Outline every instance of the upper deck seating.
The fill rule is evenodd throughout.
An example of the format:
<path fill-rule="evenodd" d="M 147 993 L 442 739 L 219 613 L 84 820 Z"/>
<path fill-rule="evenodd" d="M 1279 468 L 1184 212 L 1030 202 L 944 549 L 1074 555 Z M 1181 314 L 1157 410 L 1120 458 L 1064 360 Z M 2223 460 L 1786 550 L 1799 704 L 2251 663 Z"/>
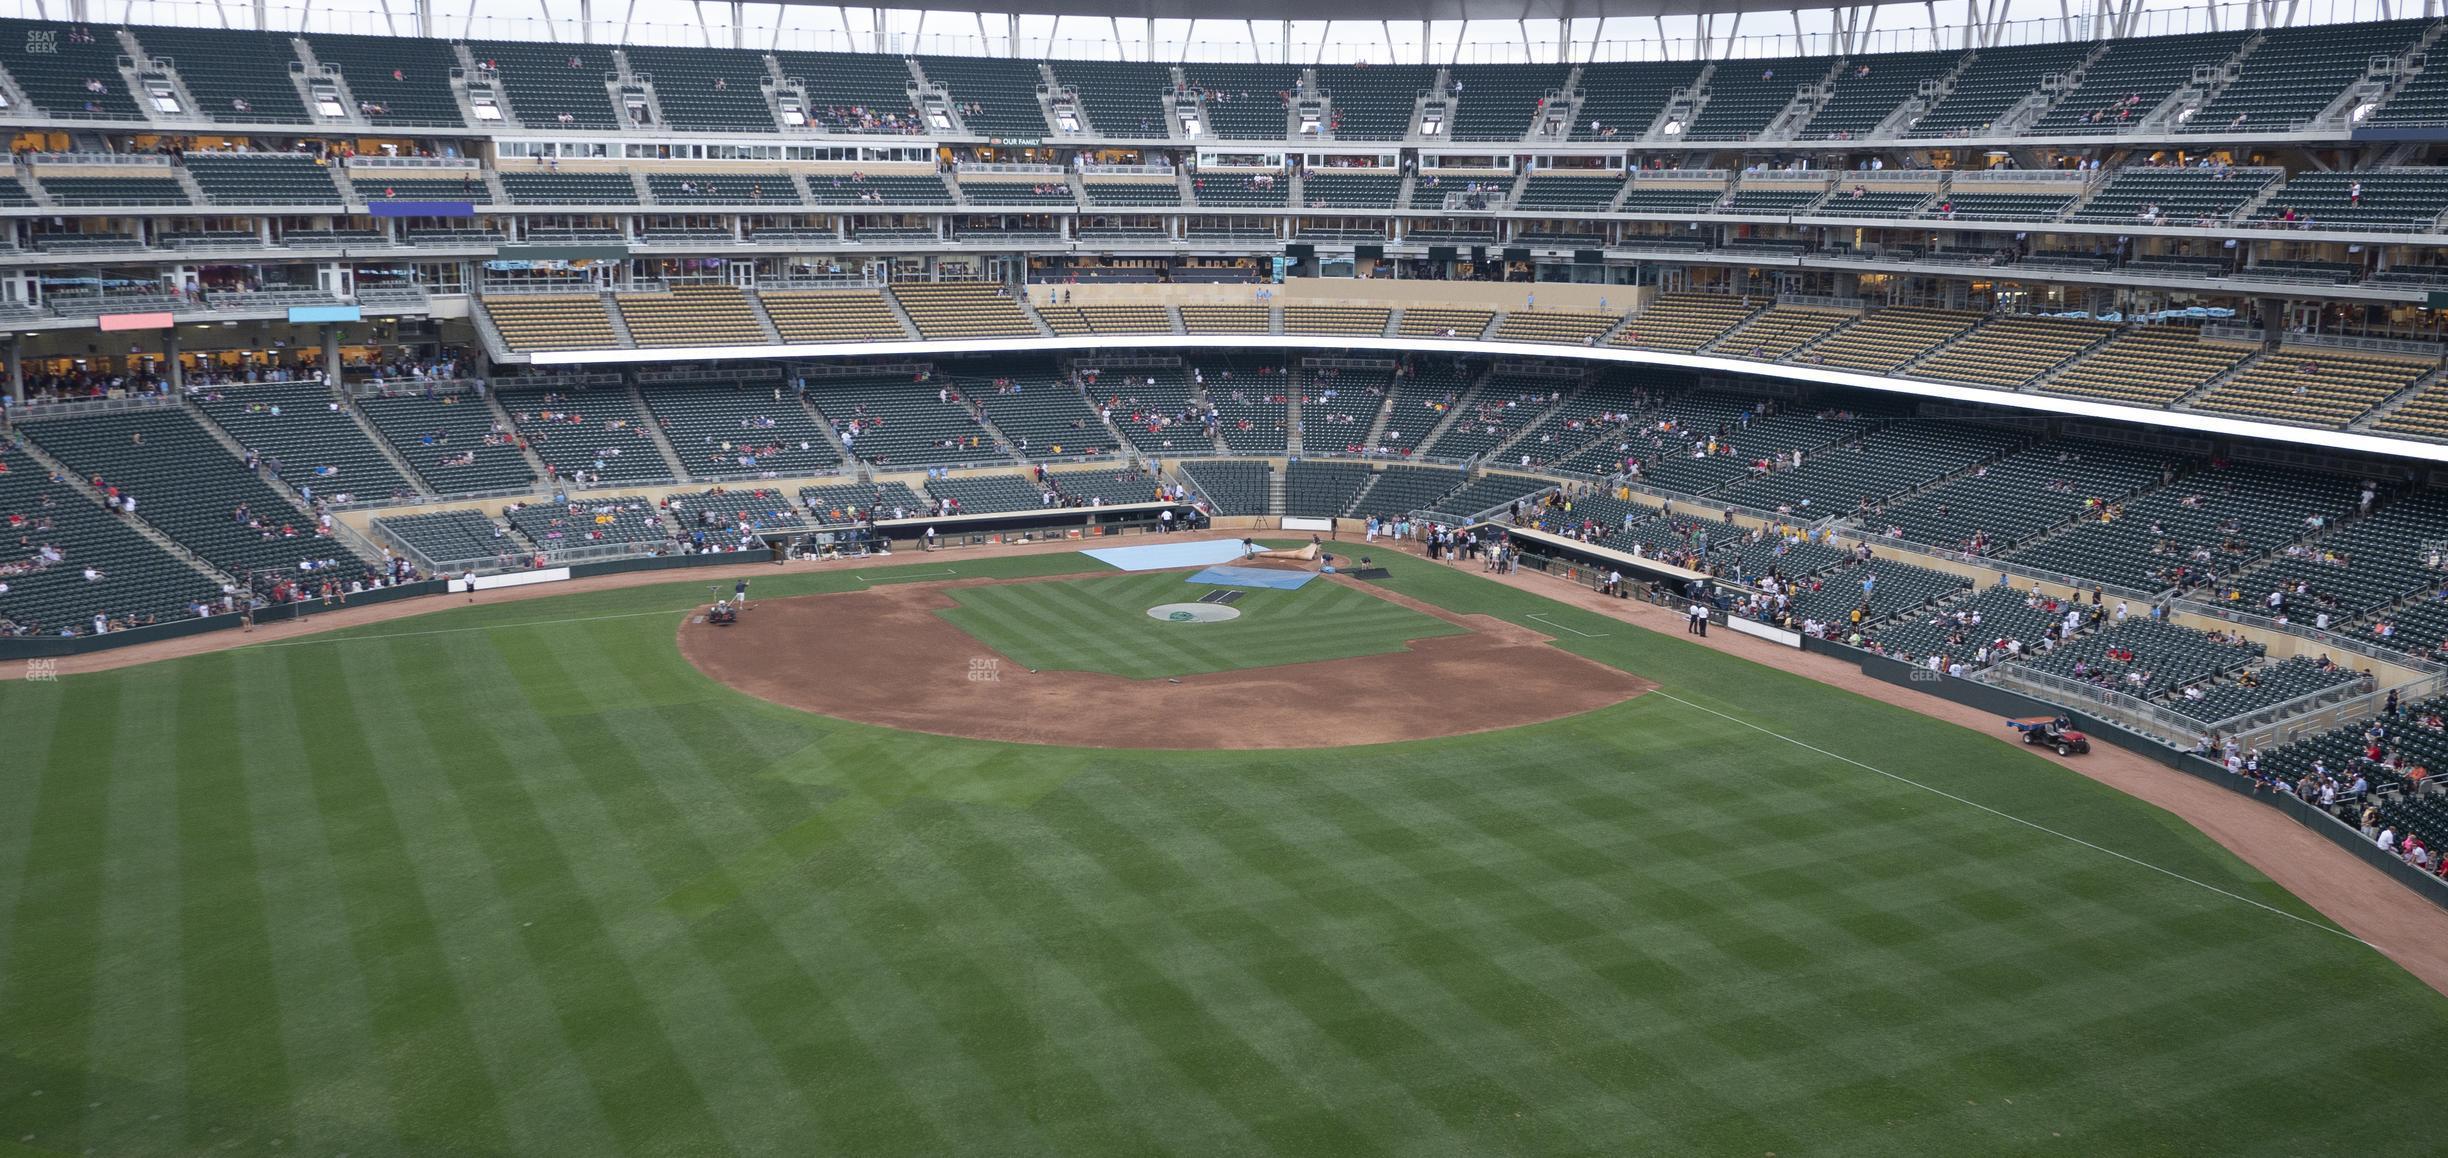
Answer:
<path fill-rule="evenodd" d="M 144 119 L 116 65 L 123 50 L 108 26 L 0 18 L 0 63 L 30 102 L 52 117 L 66 119 L 102 119 L 140 121 Z"/>
<path fill-rule="evenodd" d="M 2398 57 L 2410 49 L 2432 22 L 2426 19 L 2281 28 L 2266 32 L 2261 42 L 2246 56 L 2235 79 L 2178 127 L 2190 134 L 2285 131 L 2307 123 L 2341 95 L 2346 86 L 2364 78 L 2374 57 Z"/>
<path fill-rule="evenodd" d="M 1592 63 L 1583 67 L 1579 86 L 1583 97 L 1571 134 L 1574 141 L 1609 140 L 1635 140 L 1644 137 L 1678 92 L 1695 84 L 1704 64 L 1690 61 Z"/>
<path fill-rule="evenodd" d="M 499 173 L 500 184 L 515 205 L 597 205 L 636 206 L 641 199 L 628 172 L 546 172 L 512 169 Z"/>
<path fill-rule="evenodd" d="M 2032 132 L 2049 135 L 2115 134 L 2134 127 L 2172 94 L 2191 83 L 2194 69 L 2220 66 L 2240 48 L 2251 33 L 2229 32 L 2176 36 L 2115 39 L 2105 42 L 2103 55 L 2085 70 L 2080 86 L 2063 97 L 2034 127 Z"/>
<path fill-rule="evenodd" d="M 1994 122 L 2040 89 L 2044 77 L 2069 73 L 2095 48 L 2093 42 L 2062 42 L 1983 49 L 1958 73 L 1953 88 L 1914 122 L 1907 135 L 1921 138 L 1988 135 Z"/>
<path fill-rule="evenodd" d="M 1434 88 L 1436 69 L 1428 66 L 1400 65 L 1319 65 L 1315 69 L 1317 87 L 1331 98 L 1336 140 L 1399 141 L 1409 136 L 1419 95 Z"/>
<path fill-rule="evenodd" d="M 685 284 L 672 287 L 667 293 L 627 292 L 615 294 L 615 302 L 635 344 L 640 347 L 728 345 L 759 346 L 770 341 L 741 287 L 724 284 Z"/>
<path fill-rule="evenodd" d="M 2437 370 L 2438 363 L 2407 358 L 2356 354 L 2312 346 L 2284 346 L 2254 362 L 2232 380 L 2215 387 L 2191 404 L 2194 409 L 2241 413 L 2272 420 L 2333 428 L 2341 427 Z"/>
<path fill-rule="evenodd" d="M 1982 320 L 1981 315 L 1964 312 L 1906 307 L 1893 307 L 1869 313 L 1861 320 L 1817 343 L 1805 356 L 1810 363 L 1874 373 L 1891 373 L 1963 333 Z"/>
<path fill-rule="evenodd" d="M 2113 327 L 2105 323 L 2033 316 L 2006 316 L 1986 321 L 1948 348 L 1937 353 L 1914 369 L 1913 376 L 1947 381 L 1966 382 L 2011 389 L 2040 376 L 2113 333 Z"/>
<path fill-rule="evenodd" d="M 2269 200 L 2251 213 L 2251 224 L 2283 227 L 2282 216 L 2291 209 L 2302 227 L 2420 231 L 2434 230 L 2448 206 L 2448 169 L 2427 167 L 2354 170 L 2322 173 L 2304 172 L 2291 177 Z"/>
<path fill-rule="evenodd" d="M 2041 386 L 2043 391 L 2101 397 L 2137 405 L 2164 407 L 2231 369 L 2254 351 L 2243 344 L 2201 342 L 2197 331 L 2177 326 L 2141 326 L 2128 329 Z"/>
<path fill-rule="evenodd" d="M 1943 78 L 1964 58 L 1959 51 L 1932 52 L 1875 54 L 1847 58 L 1836 72 L 1833 94 L 1804 127 L 1803 137 L 1815 140 L 1838 140 L 1868 136 L 1907 99 L 1913 97 L 1922 83 Z"/>
<path fill-rule="evenodd" d="M 1181 69 L 1186 85 L 1205 94 L 1204 109 L 1215 135 L 1221 139 L 1254 140 L 1278 142 L 1288 139 L 1287 95 L 1299 84 L 1299 70 L 1291 65 L 1200 63 L 1183 62 Z"/>
<path fill-rule="evenodd" d="M 1448 138 L 1457 142 L 1515 142 L 1525 138 L 1549 93 L 1562 91 L 1571 76 L 1571 66 L 1559 64 L 1456 64 L 1449 69 L 1455 97 Z"/>
<path fill-rule="evenodd" d="M 318 62 L 338 69 L 350 95 L 360 104 L 357 113 L 375 126 L 466 128 L 451 82 L 452 72 L 463 67 L 449 42 L 417 37 L 383 37 L 313 32 L 303 36 Z"/>
<path fill-rule="evenodd" d="M 771 133 L 779 130 L 762 86 L 770 79 L 762 51 L 632 45 L 623 49 L 633 74 L 652 78 L 655 99 L 667 128 L 715 132 Z"/>
<path fill-rule="evenodd" d="M 924 338 L 1037 336 L 1040 332 L 1021 306 L 998 284 L 949 282 L 941 283 L 908 282 L 893 284 L 891 291 Z"/>
<path fill-rule="evenodd" d="M 928 79 L 946 88 L 962 110 L 961 121 L 974 136 L 1036 140 L 1054 135 L 1037 95 L 1042 83 L 1037 62 L 1004 58 L 923 56 L 917 60 Z"/>
<path fill-rule="evenodd" d="M 1059 82 L 1074 89 L 1080 106 L 1096 133 L 1108 137 L 1169 137 L 1167 96 L 1173 88 L 1173 66 L 1169 63 L 1146 61 L 1059 60 L 1050 62 Z"/>
<path fill-rule="evenodd" d="M 1659 295 L 1610 340 L 1611 345 L 1676 351 L 1686 353 L 1694 352 L 1720 338 L 1748 317 L 1758 306 L 1749 300 L 1720 294 L 1683 293 Z"/>
<path fill-rule="evenodd" d="M 182 83 L 200 107 L 195 111 L 223 123 L 302 123 L 309 120 L 288 68 L 300 62 L 289 34 L 225 28 L 145 26 L 133 30 L 150 58 L 170 58 Z"/>
<path fill-rule="evenodd" d="M 1399 192 L 1402 179 L 1399 175 L 1387 172 L 1360 171 L 1311 170 L 1301 177 L 1304 206 L 1317 208 L 1391 209 Z"/>
<path fill-rule="evenodd" d="M 1748 141 L 1761 135 L 1792 102 L 1799 87 L 1826 79 L 1832 62 L 1826 57 L 1771 59 L 1742 59 L 1721 61 L 1708 84 L 1710 97 L 1682 134 L 1685 140 Z"/>
<path fill-rule="evenodd" d="M 597 294 L 520 294 L 483 297 L 479 302 L 501 336 L 513 350 L 618 348 L 622 344 L 610 321 L 603 299 Z"/>
<path fill-rule="evenodd" d="M 2082 222 L 2160 222 L 2183 225 L 2199 222 L 2224 223 L 2277 176 L 2274 170 L 2209 169 L 2141 166 L 2120 169 L 2072 215 L 2071 220 Z"/>
<path fill-rule="evenodd" d="M 899 56 L 860 53 L 777 50 L 773 55 L 786 77 L 802 84 L 811 107 L 807 111 L 812 122 L 829 131 L 840 133 L 916 134 L 927 130 L 911 103 L 910 92 L 914 82 L 907 61 Z"/>
<path fill-rule="evenodd" d="M 758 296 L 773 325 L 787 343 L 906 340 L 910 336 L 880 292 L 871 290 L 768 290 L 760 290 Z"/>
<path fill-rule="evenodd" d="M 489 63 L 498 78 L 511 112 L 528 128 L 541 130 L 564 129 L 612 130 L 626 127 L 614 106 L 605 79 L 616 70 L 610 49 L 601 46 L 558 42 L 469 41 L 466 48 L 481 70 Z"/>
<path fill-rule="evenodd" d="M 942 178 L 935 175 L 898 174 L 884 175 L 854 173 L 850 174 L 811 174 L 806 179 L 812 202 L 821 205 L 865 204 L 920 205 L 952 205 L 955 200 Z"/>

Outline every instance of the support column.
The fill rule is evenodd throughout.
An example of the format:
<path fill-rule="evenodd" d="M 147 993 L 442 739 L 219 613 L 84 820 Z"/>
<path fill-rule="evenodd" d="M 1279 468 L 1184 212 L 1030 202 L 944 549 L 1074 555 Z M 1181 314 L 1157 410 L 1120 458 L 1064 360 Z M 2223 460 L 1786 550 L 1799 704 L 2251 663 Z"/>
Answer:
<path fill-rule="evenodd" d="M 340 382 L 342 366 L 341 335 L 338 329 L 326 326 L 323 331 L 323 351 L 327 383 L 337 386 Z"/>
<path fill-rule="evenodd" d="M 7 341 L 5 353 L 8 393 L 14 404 L 21 406 L 27 402 L 27 393 L 22 364 L 23 337 L 13 336 Z"/>
<path fill-rule="evenodd" d="M 179 333 L 175 325 L 163 330 L 163 342 L 164 376 L 170 390 L 174 394 L 183 390 L 183 370 L 180 363 L 180 350 Z"/>

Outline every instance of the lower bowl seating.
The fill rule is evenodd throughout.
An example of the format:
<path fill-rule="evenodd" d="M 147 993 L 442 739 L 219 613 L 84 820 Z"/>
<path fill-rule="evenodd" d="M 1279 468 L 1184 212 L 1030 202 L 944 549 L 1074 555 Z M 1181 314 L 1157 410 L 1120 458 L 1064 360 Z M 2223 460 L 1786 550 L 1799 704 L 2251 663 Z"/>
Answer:
<path fill-rule="evenodd" d="M 1270 464 L 1262 462 L 1204 460 L 1184 463 L 1182 469 L 1194 491 L 1207 499 L 1217 515 L 1256 515 L 1276 513 L 1268 509 L 1273 470 Z"/>
<path fill-rule="evenodd" d="M 510 536 L 506 528 L 479 511 L 463 509 L 436 513 L 386 516 L 374 520 L 373 526 L 380 537 L 399 547 L 425 567 L 443 575 L 470 569 L 513 566 L 528 555 L 524 545 Z"/>

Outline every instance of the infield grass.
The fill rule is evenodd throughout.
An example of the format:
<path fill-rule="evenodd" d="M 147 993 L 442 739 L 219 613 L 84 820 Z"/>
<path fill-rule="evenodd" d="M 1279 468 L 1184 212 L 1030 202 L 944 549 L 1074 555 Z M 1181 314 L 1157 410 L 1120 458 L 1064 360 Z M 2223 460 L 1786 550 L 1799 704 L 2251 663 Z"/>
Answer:
<path fill-rule="evenodd" d="M 960 606 L 937 613 L 990 647 L 1032 669 L 1094 671 L 1138 680 L 1398 652 L 1408 640 L 1461 633 L 1465 628 L 1336 583 L 1316 579 L 1296 590 L 1220 587 L 1186 582 L 1186 573 L 1177 571 L 947 589 Z M 1176 623 L 1149 618 L 1147 609 L 1161 604 L 1194 602 L 1215 591 L 1239 591 L 1238 618 L 1216 623 Z"/>
<path fill-rule="evenodd" d="M 2172 817 L 1992 739 L 1418 560 L 1401 559 L 1392 586 L 1455 610 L 1578 628 L 1561 646 L 1659 681 L 1659 690 L 1614 708 L 1517 731 L 1331 752 L 1133 752 L 1010 746 L 893 732 L 796 713 L 716 686 L 675 654 L 674 630 L 702 583 L 471 608 L 274 645 L 0 691 L 0 1143 L 43 1154 L 1129 1154 L 2271 1155 L 2425 1153 L 2448 1137 L 2448 1105 L 2422 1065 L 2448 1037 L 2448 1003 Z M 1091 573 L 1077 555 L 980 561 L 945 555 L 866 578 Z M 759 595 L 853 589 L 859 577 L 777 572 Z M 1783 735 L 1909 777 L 1993 812 L 1827 757 Z"/>

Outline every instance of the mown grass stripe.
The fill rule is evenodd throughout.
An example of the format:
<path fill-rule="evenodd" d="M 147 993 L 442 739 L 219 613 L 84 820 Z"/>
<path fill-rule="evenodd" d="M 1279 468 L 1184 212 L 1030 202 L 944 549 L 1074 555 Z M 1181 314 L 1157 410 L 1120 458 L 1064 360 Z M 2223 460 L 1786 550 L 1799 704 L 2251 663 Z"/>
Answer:
<path fill-rule="evenodd" d="M 94 1093 L 117 1085 L 97 1080 L 90 1046 L 100 953 L 104 843 L 98 838 L 118 761 L 119 723 L 127 682 L 115 678 L 69 696 L 59 685 L 8 693 L 9 718 L 43 712 L 49 719 L 49 743 L 38 760 L 6 762 L 6 779 L 30 817 L 22 862 L 26 870 L 8 932 L 9 953 L 0 972 L 0 1051 L 0 1114 L 9 1124 L 8 1137 L 63 1152 L 81 1149 L 94 1138 L 83 1122 Z"/>
<path fill-rule="evenodd" d="M 255 1148 L 291 1132 L 290 1081 L 281 1037 L 285 1013 L 307 1018 L 313 1011 L 304 1001 L 291 1006 L 277 987 L 261 861 L 253 837 L 254 823 L 239 736 L 241 680 L 256 674 L 225 653 L 186 668 L 177 684 L 174 749 L 178 759 L 179 957 L 182 979 L 184 1075 L 198 1097 L 257 1106 L 246 1124 L 187 1119 L 186 1147 L 224 1145 Z M 258 750 L 276 752 L 293 749 L 293 737 Z"/>
<path fill-rule="evenodd" d="M 525 937 L 523 924 L 539 913 L 523 893 L 528 884 L 512 862 L 495 855 L 505 848 L 483 792 L 469 790 L 474 781 L 515 775 L 488 729 L 470 729 L 465 722 L 489 716 L 490 703 L 473 708 L 432 693 L 449 682 L 503 685 L 481 641 L 471 635 L 444 648 L 390 641 L 350 655 L 352 684 L 360 689 L 352 700 L 372 768 L 399 821 L 414 874 L 434 906 L 435 936 L 472 1035 L 511 1151 L 571 1150 L 609 1154 L 619 1145 L 541 976 L 552 967 Z M 470 731 L 478 746 L 462 747 L 455 742 Z"/>
<path fill-rule="evenodd" d="M 183 1048 L 185 946 L 178 913 L 183 882 L 178 815 L 184 790 L 178 778 L 158 776 L 163 754 L 177 751 L 176 699 L 181 682 L 203 676 L 198 666 L 190 665 L 151 673 L 136 685 L 141 694 L 120 717 L 101 835 L 105 848 L 96 900 L 100 908 L 90 1063 L 133 1084 L 122 1097 L 104 1098 L 87 1113 L 87 1131 L 115 1148 L 133 1152 L 171 1152 L 186 1148 L 188 1080 Z"/>

